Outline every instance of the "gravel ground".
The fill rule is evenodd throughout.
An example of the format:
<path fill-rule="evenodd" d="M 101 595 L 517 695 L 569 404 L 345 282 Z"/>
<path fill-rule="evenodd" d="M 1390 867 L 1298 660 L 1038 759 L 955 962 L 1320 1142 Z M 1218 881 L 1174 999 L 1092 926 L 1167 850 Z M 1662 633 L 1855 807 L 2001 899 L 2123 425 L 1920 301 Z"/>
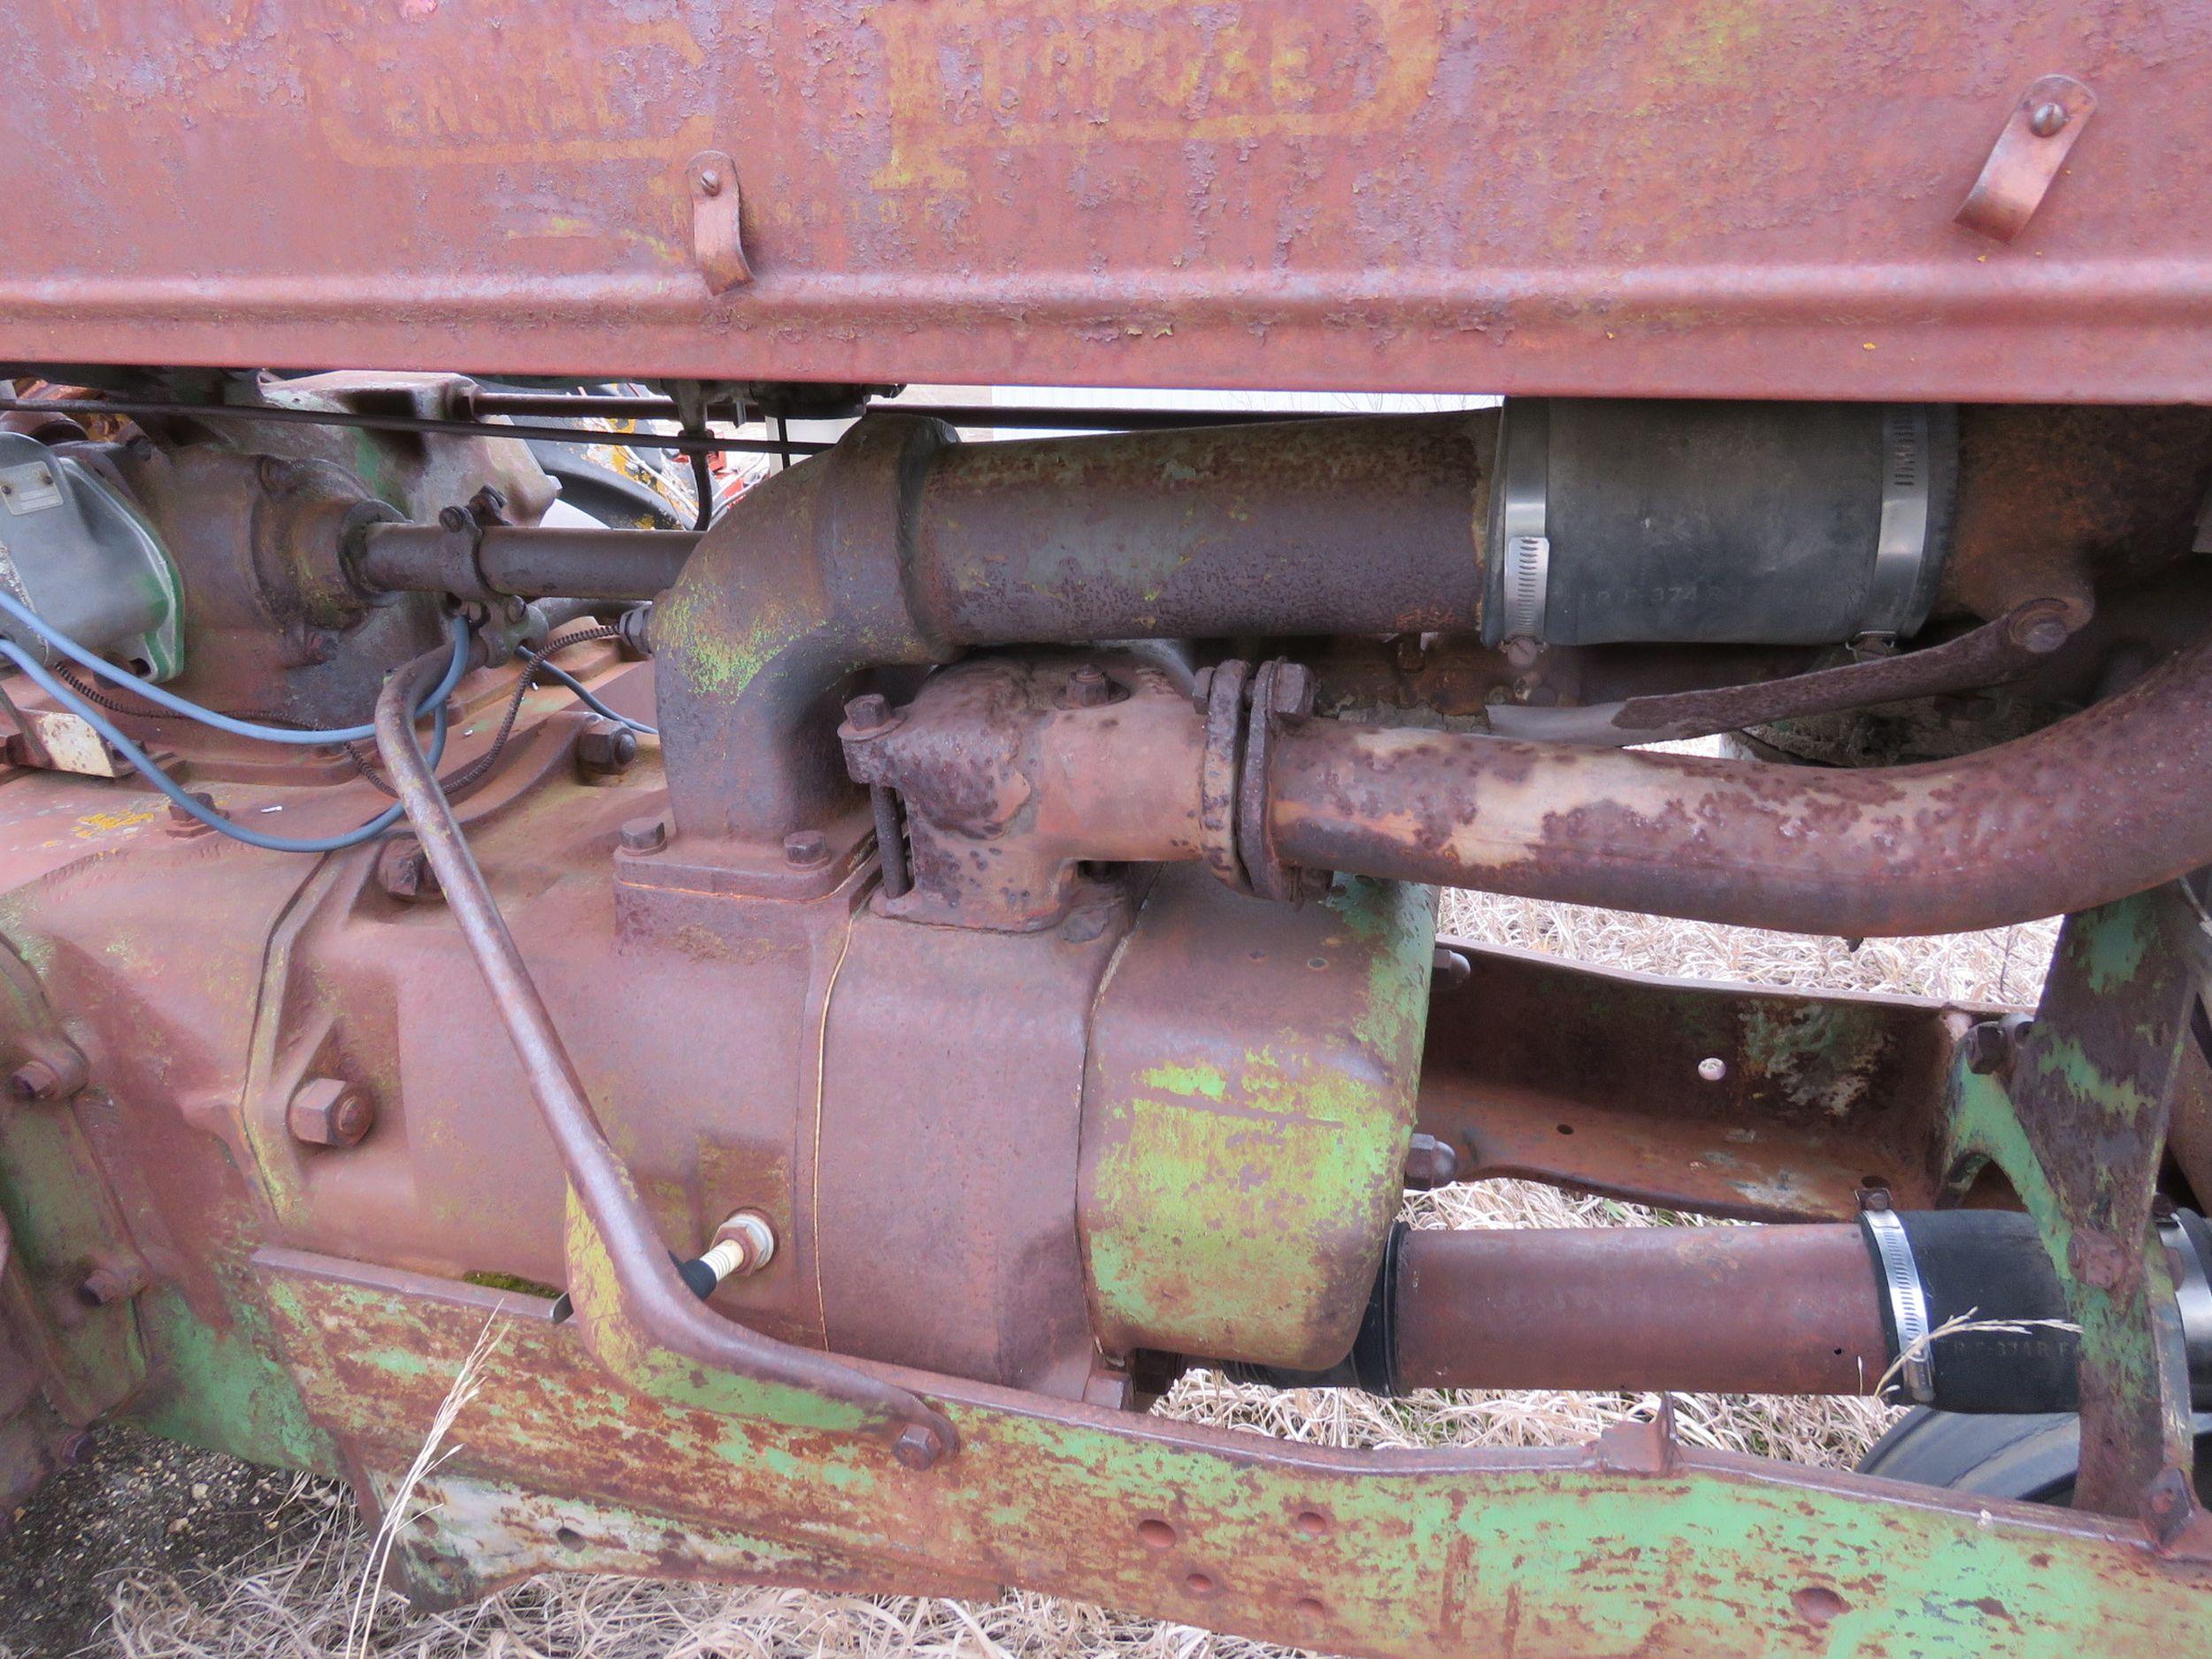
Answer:
<path fill-rule="evenodd" d="M 987 1603 L 841 1596 L 549 1574 L 462 1612 L 418 1619 L 390 1596 L 376 1610 L 375 1629 L 348 1647 L 348 1625 L 368 1546 L 339 1489 L 110 1429 L 83 1463 L 56 1479 L 0 1538 L 0 1658 L 335 1659 L 350 1653 L 409 1659 L 905 1659 L 906 1655 L 1020 1659 L 1274 1659 L 1279 1649 L 1021 1593 Z M 1938 940 L 1870 941 L 1863 946 L 1455 893 L 1446 902 L 1447 931 L 1644 971 L 1776 984 L 2032 1002 L 2055 934 L 2053 923 Z M 1577 1443 L 1654 1402 L 1632 1396 L 1552 1394 L 1428 1394 L 1393 1402 L 1338 1390 L 1271 1394 L 1202 1373 L 1185 1379 L 1161 1409 L 1178 1417 L 1334 1445 Z M 1681 1433 L 1690 1441 L 1834 1466 L 1855 1462 L 1892 1415 L 1869 1401 L 1722 1398 L 1678 1401 Z M 1455 1225 L 1643 1225 L 1662 1218 L 1622 1204 L 1503 1181 L 1420 1196 L 1411 1202 L 1416 1223 Z M 466 1441 L 465 1410 L 451 1439 Z"/>

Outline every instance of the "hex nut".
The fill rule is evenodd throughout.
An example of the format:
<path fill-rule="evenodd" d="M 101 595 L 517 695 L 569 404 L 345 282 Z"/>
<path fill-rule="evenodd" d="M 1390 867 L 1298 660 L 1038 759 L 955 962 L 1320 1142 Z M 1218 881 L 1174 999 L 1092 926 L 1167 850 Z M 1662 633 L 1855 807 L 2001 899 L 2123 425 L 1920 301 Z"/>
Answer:
<path fill-rule="evenodd" d="M 899 723 L 899 718 L 891 709 L 887 698 L 879 694 L 870 693 L 853 698 L 845 706 L 846 724 L 850 736 L 856 738 L 873 737 L 891 729 Z"/>
<path fill-rule="evenodd" d="M 1404 1164 L 1403 1184 L 1409 1190 L 1428 1191 L 1449 1185 L 1456 1179 L 1458 1159 L 1455 1149 L 1441 1139 L 1424 1133 L 1412 1135 Z"/>
<path fill-rule="evenodd" d="M 77 1287 L 77 1300 L 85 1308 L 96 1308 L 127 1300 L 145 1289 L 149 1282 L 143 1268 L 134 1263 L 119 1265 L 111 1263 L 95 1266 Z"/>
<path fill-rule="evenodd" d="M 373 1124 L 374 1111 L 367 1097 L 353 1086 L 335 1079 L 315 1078 L 300 1084 L 288 1105 L 287 1125 L 294 1138 L 304 1143 L 335 1148 L 356 1146 L 366 1136 Z"/>
<path fill-rule="evenodd" d="M 1977 1075 L 1993 1075 L 2004 1070 L 2012 1057 L 2014 1044 L 2012 1035 L 2000 1021 L 1981 1021 L 1968 1029 L 1962 1041 L 1965 1063 L 1969 1071 Z"/>
<path fill-rule="evenodd" d="M 42 1051 L 27 1055 L 8 1077 L 8 1094 L 17 1102 L 45 1103 L 68 1098 L 81 1091 L 88 1079 L 88 1069 L 81 1054 L 66 1042 L 42 1042 L 38 1045 Z"/>
<path fill-rule="evenodd" d="M 1095 664 L 1084 664 L 1072 672 L 1062 695 L 1063 706 L 1071 709 L 1086 709 L 1103 706 L 1112 699 L 1113 687 L 1104 672 Z"/>
<path fill-rule="evenodd" d="M 374 873 L 379 887 L 389 896 L 403 902 L 413 902 L 441 892 L 436 877 L 419 841 L 409 835 L 386 842 L 379 850 Z"/>
<path fill-rule="evenodd" d="M 617 777 L 628 770 L 637 758 L 638 744 L 634 732 L 614 720 L 595 719 L 579 733 L 575 753 L 579 773 L 587 778 Z"/>

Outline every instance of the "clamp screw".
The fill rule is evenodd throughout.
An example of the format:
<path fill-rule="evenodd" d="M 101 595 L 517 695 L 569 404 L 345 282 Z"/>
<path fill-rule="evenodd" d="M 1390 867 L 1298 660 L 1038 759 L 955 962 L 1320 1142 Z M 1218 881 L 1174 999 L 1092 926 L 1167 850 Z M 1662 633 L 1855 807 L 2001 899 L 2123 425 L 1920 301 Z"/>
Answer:
<path fill-rule="evenodd" d="M 702 194 L 710 197 L 719 195 L 723 182 L 719 171 L 710 166 L 702 169 L 698 176 L 698 186 Z"/>
<path fill-rule="evenodd" d="M 2029 122 L 2030 130 L 2038 137 L 2047 138 L 2055 136 L 2068 125 L 2070 118 L 2064 106 L 2055 102 L 2047 102 L 2036 106 L 2031 113 Z"/>

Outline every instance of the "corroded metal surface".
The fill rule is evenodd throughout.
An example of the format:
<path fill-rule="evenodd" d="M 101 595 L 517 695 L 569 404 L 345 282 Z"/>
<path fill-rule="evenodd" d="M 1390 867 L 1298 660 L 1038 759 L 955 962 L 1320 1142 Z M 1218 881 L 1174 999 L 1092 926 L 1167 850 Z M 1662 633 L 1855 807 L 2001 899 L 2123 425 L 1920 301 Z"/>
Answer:
<path fill-rule="evenodd" d="M 2082 1451 L 2076 1503 L 2120 1516 L 2145 1515 L 2166 1535 L 2207 1531 L 2190 1480 L 2193 1461 L 2188 1377 L 2163 1253 L 2152 1233 L 2151 1212 L 2183 1045 L 2212 958 L 2197 906 L 2176 883 L 2068 919 L 2034 1022 L 2014 1032 L 2003 1064 L 1959 1070 L 1950 1110 L 1948 1177 L 1962 1187 L 1985 1163 L 1997 1165 L 2037 1223 L 2081 1331 Z"/>
<path fill-rule="evenodd" d="M 1666 979 L 1583 966 L 1534 953 L 1448 940 L 1435 984 L 1422 1067 L 1418 1127 L 1457 1148 L 1461 1179 L 1519 1175 L 1661 1205 L 1757 1220 L 1843 1219 L 1856 1214 L 1859 1194 L 1873 1185 L 1888 1188 L 1904 1209 L 1932 1203 L 1940 1171 L 1939 1096 L 1955 1050 L 1943 1005 L 1899 998 L 1798 992 Z"/>
<path fill-rule="evenodd" d="M 1947 762 L 1857 772 L 1786 768 L 1681 755 L 1620 752 L 1317 721 L 1289 725 L 1278 740 L 1271 805 L 1277 842 L 1292 863 L 1744 926 L 1855 936 L 1970 931 L 2094 906 L 2212 861 L 2212 641 L 2198 641 L 2119 695 L 2034 734 Z"/>
<path fill-rule="evenodd" d="M 1873 1263 L 1856 1225 L 1756 1227 L 1659 1226 L 1410 1230 L 1401 1245 L 1394 1314 L 1395 1384 L 1400 1387 L 1550 1388 L 1699 1393 L 1871 1394 L 1890 1363 Z"/>
<path fill-rule="evenodd" d="M 880 381 L 1285 386 L 1772 396 L 2189 399 L 2212 391 L 2199 340 L 2212 296 L 2203 227 L 2212 218 L 2193 93 L 2212 66 L 2212 20 L 2190 1 L 2033 0 L 1995 15 L 1807 0 L 1733 13 L 1691 4 L 1571 10 L 1525 0 L 1471 11 L 1433 0 L 1340 9 L 1290 0 L 1094 7 L 1071 0 L 827 1 L 717 12 L 665 0 L 622 8 L 372 0 L 215 9 L 104 4 L 8 12 L 0 43 L 19 73 L 7 129 L 24 166 L 44 180 L 42 216 L 72 233 L 19 249 L 0 289 L 0 354 L 23 359 L 414 367 L 429 340 L 485 372 Z M 2024 234 L 2003 246 L 1951 223 L 2023 87 L 2056 70 L 2096 88 L 2099 111 Z M 693 157 L 727 151 L 750 281 L 713 295 L 731 269 L 695 239 Z"/>
<path fill-rule="evenodd" d="M 1233 894 L 1199 868 L 1164 871 L 1147 900 L 1141 929 L 1118 957 L 1100 995 L 1085 1084 L 1079 1208 L 1096 1325 L 1110 1353 L 1140 1346 L 1306 1369 L 1331 1366 L 1350 1348 L 1401 1194 L 1427 1002 L 1436 901 L 1431 890 L 1353 879 L 1302 911 Z"/>
<path fill-rule="evenodd" d="M 2197 1635 L 2201 1565 L 2157 1552 L 2139 1529 L 2116 1522 L 1676 1446 L 1659 1425 L 1632 1425 L 1588 1447 L 1552 1450 L 1346 1452 L 1096 1409 L 906 1372 L 885 1373 L 942 1401 L 967 1449 L 924 1473 L 898 1468 L 832 1438 L 764 1424 L 744 1428 L 613 1390 L 565 1330 L 546 1325 L 526 1298 L 505 1298 L 511 1310 L 428 1499 L 452 1502 L 398 1534 L 401 1561 L 421 1592 L 453 1600 L 546 1568 L 580 1566 L 869 1590 L 979 1594 L 1006 1582 L 1327 1652 L 1406 1659 L 1447 1651 L 1573 1658 L 1709 1659 L 1887 1650 L 1939 1659 L 2072 1659 L 2082 1652 L 2187 1652 Z M 345 1444 L 370 1495 L 389 1491 L 502 1296 L 285 1252 L 259 1258 L 263 1290 L 316 1417 Z"/>

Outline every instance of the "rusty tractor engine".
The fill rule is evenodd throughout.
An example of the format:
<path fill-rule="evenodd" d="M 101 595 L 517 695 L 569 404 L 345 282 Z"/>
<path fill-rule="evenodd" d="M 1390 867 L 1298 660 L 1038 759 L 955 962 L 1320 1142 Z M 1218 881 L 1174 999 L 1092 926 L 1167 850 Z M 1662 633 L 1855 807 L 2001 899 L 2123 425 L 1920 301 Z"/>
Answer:
<path fill-rule="evenodd" d="M 349 1467 L 370 1504 L 393 1501 L 388 1456 L 446 1383 L 419 1351 L 502 1321 L 517 1387 L 555 1391 L 441 1492 L 455 1522 L 414 1552 L 418 1587 L 457 1594 L 564 1557 L 810 1578 L 802 1559 L 687 1532 L 640 1545 L 635 1514 L 695 1515 L 711 1434 L 743 1438 L 754 1482 L 787 1455 L 931 1479 L 1005 1459 L 1013 1421 L 1067 1432 L 1141 1409 L 1192 1363 L 1270 1384 L 1881 1394 L 1953 1412 L 2106 1412 L 2131 1432 L 2084 1445 L 2078 1501 L 2110 1511 L 2164 1491 L 2158 1539 L 2194 1537 L 2186 1468 L 2102 1370 L 2128 1305 L 2182 1392 L 2210 1385 L 2212 1096 L 2194 1008 L 2204 909 L 2184 877 L 2212 856 L 2211 591 L 2189 557 L 2212 472 L 2212 417 L 2193 411 L 1515 400 L 1456 413 L 1232 424 L 980 443 L 895 406 L 749 491 L 701 534 L 595 521 L 519 439 L 434 427 L 502 396 L 457 377 L 322 375 L 198 411 L 79 396 L 20 399 L 4 443 L 11 739 L 4 841 L 13 1495 L 27 1492 L 79 1425 L 117 1412 L 274 1460 Z M 2076 911 L 2042 1015 L 1640 981 L 1436 938 L 1437 883 L 1845 936 L 1980 928 Z M 1508 1172 L 1780 1226 L 1535 1233 L 1408 1229 L 1404 1191 Z M 2101 1065 L 2160 1102 L 2086 1139 L 2024 1100 L 2098 1097 Z M 1184 1500 L 1160 1495 L 1139 1548 L 1183 1549 Z M 1638 747 L 1718 732 L 1764 757 L 1719 759 Z M 1289 1615 L 1317 1641 L 1340 1615 L 1310 1594 Z M 1665 1438 L 1599 1467 L 1675 1466 Z M 395 407 L 424 430 L 344 429 Z"/>
<path fill-rule="evenodd" d="M 2202 164 L 2212 28 L 2203 0 L 1970 8 L 1271 0 L 572 6 L 449 0 L 153 7 L 0 8 L 26 221 L 0 281 L 0 1517 L 111 1422 L 348 1482 L 419 1602 L 455 1602 L 555 1567 L 956 1597 L 1018 1586 L 1362 1659 L 2175 1656 L 2203 1651 L 2212 1582 L 2212 172 Z M 1455 889 L 1855 941 L 2063 921 L 2033 1009 L 1650 978 L 1438 933 Z M 1586 1447 L 1332 1448 L 1152 1411 L 1194 1370 L 1264 1390 L 1586 1389 L 1654 1396 Z M 1868 1395 L 1911 1411 L 1855 1471 L 1697 1448 L 1675 1431 L 1678 1394 Z M 1651 1207 L 1660 1225 L 1455 1229 L 1410 1192 L 1507 1177 Z M 1193 388 L 1296 392 L 1287 405 L 1196 408 Z"/>

